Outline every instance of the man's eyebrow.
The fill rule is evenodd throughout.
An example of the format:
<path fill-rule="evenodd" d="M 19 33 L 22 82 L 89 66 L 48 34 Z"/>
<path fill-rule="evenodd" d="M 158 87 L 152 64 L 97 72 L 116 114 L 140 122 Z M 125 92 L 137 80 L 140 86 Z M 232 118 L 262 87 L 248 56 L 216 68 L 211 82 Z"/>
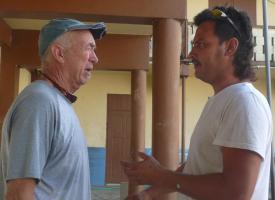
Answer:
<path fill-rule="evenodd" d="M 201 40 L 198 39 L 194 40 L 195 39 L 191 40 L 191 44 L 193 44 Z"/>
<path fill-rule="evenodd" d="M 95 49 L 96 49 L 96 44 L 91 42 L 89 44 L 90 48 L 91 47 Z"/>
<path fill-rule="evenodd" d="M 190 42 L 192 43 L 204 41 L 206 39 L 200 38 L 196 38 L 198 39 L 194 39 Z"/>

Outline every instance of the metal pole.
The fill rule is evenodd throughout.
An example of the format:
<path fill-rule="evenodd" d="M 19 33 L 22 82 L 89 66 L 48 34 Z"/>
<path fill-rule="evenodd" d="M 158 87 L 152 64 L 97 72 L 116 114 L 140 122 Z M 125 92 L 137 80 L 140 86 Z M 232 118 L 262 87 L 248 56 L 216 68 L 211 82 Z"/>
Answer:
<path fill-rule="evenodd" d="M 267 94 L 267 99 L 271 108 L 272 108 L 272 104 L 271 87 L 271 82 L 270 67 L 270 63 L 269 44 L 269 38 L 268 27 L 267 8 L 267 0 L 263 0 L 262 2 L 263 8 L 263 19 L 264 27 L 263 25 L 264 39 L 264 46 L 265 54 L 266 76 Z M 270 174 L 271 192 L 271 199 L 274 200 L 275 200 L 275 195 L 274 174 L 274 162 L 273 158 L 274 158 L 273 154 L 274 154 L 273 150 L 273 146 L 271 143 L 271 165 Z"/>
<path fill-rule="evenodd" d="M 186 78 L 183 74 L 182 79 L 182 138 L 181 145 L 182 143 L 181 149 L 182 147 L 181 152 L 181 160 L 182 164 L 185 163 L 186 158 L 185 157 L 185 103 L 186 89 L 185 80 Z"/>
<path fill-rule="evenodd" d="M 186 159 L 185 154 L 185 147 L 186 149 L 185 142 L 186 138 L 185 137 L 185 125 L 186 127 L 185 118 L 185 106 L 186 88 L 186 78 L 188 77 L 188 73 L 185 72 L 184 67 L 182 62 L 184 58 L 188 55 L 188 21 L 187 19 L 183 22 L 182 27 L 182 52 L 180 56 L 181 66 L 182 85 L 182 130 L 181 134 L 182 138 L 181 143 L 181 162 L 184 163 Z"/>

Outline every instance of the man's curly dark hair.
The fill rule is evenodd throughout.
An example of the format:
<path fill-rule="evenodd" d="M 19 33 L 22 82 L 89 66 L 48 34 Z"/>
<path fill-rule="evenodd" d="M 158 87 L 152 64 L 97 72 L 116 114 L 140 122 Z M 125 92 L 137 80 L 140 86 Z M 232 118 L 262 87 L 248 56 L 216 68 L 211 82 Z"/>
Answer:
<path fill-rule="evenodd" d="M 252 27 L 251 22 L 249 16 L 245 12 L 237 10 L 233 7 L 225 7 L 221 6 L 219 7 L 215 7 L 212 9 L 206 9 L 194 17 L 194 23 L 197 27 L 203 23 L 207 21 L 211 21 L 215 22 L 215 28 L 214 32 L 218 37 L 221 43 L 233 37 L 237 38 L 239 42 L 239 45 L 234 57 L 233 64 L 235 68 L 234 72 L 235 76 L 241 80 L 248 79 L 252 81 L 256 80 L 255 72 L 252 68 L 251 64 L 253 53 L 254 44 L 253 42 Z M 236 27 L 238 31 L 236 31 L 234 27 L 226 17 L 220 17 L 214 16 L 212 11 L 217 9 L 225 13 L 232 21 Z"/>

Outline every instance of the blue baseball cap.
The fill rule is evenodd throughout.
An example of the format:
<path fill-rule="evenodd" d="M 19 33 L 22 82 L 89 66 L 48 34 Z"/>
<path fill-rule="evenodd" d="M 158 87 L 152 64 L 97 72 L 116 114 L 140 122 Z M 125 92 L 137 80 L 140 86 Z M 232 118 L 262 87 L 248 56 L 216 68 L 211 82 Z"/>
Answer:
<path fill-rule="evenodd" d="M 58 37 L 63 34 L 69 31 L 78 30 L 89 30 L 92 34 L 95 40 L 96 39 L 101 39 L 106 33 L 106 27 L 104 23 L 86 24 L 74 19 L 64 18 L 62 19 L 54 19 L 52 20 L 41 29 L 39 36 L 38 46 L 39 50 L 39 55 L 41 58 L 44 54 L 49 45 Z"/>

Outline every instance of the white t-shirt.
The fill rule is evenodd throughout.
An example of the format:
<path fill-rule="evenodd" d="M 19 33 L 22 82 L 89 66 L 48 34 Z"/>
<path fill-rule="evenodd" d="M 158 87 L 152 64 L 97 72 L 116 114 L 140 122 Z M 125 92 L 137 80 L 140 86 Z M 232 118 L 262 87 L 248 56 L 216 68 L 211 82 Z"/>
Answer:
<path fill-rule="evenodd" d="M 226 147 L 244 149 L 255 152 L 262 157 L 262 161 L 255 189 L 251 200 L 268 200 L 268 192 L 271 152 L 272 130 L 272 117 L 269 105 L 264 96 L 259 91 L 255 89 L 251 83 L 240 83 L 227 87 L 214 96 L 210 97 L 206 105 L 194 130 L 191 140 L 188 159 L 183 172 L 186 174 L 198 175 L 205 174 L 223 172 L 223 161 L 221 147 Z"/>

